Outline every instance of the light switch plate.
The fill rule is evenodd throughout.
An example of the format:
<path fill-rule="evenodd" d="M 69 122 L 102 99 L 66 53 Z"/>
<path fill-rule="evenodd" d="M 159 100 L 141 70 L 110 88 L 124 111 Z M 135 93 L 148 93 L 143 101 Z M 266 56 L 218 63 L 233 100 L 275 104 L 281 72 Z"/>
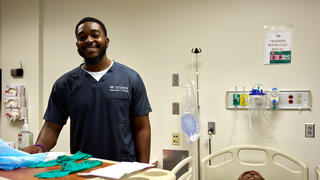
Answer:
<path fill-rule="evenodd" d="M 179 74 L 172 74 L 172 86 L 179 86 Z"/>
<path fill-rule="evenodd" d="M 178 102 L 174 102 L 173 104 L 172 102 L 172 114 L 179 115 L 179 103 Z"/>

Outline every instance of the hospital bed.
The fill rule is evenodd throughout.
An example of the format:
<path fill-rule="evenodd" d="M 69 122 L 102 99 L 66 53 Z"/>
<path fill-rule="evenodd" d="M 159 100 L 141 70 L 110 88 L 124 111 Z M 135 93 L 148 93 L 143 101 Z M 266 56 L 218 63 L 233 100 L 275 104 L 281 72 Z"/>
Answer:
<path fill-rule="evenodd" d="M 171 171 L 172 172 L 175 174 L 177 174 L 184 166 L 188 164 L 188 171 L 182 174 L 177 180 L 191 180 L 195 179 L 195 169 L 194 158 L 191 156 L 188 157 L 179 162 Z"/>
<path fill-rule="evenodd" d="M 289 155 L 272 148 L 268 147 L 264 147 L 251 145 L 242 145 L 225 148 L 219 151 L 211 154 L 204 158 L 202 160 L 200 164 L 201 172 L 201 179 L 206 180 L 237 180 L 238 178 L 243 172 L 252 170 L 258 172 L 267 180 L 308 180 L 308 169 L 306 165 L 302 162 Z"/>

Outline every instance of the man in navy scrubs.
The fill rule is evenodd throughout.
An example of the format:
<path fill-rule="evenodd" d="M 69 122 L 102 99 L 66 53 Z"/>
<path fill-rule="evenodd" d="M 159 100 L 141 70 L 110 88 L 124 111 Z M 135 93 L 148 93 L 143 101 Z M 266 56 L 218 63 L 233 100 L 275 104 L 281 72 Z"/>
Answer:
<path fill-rule="evenodd" d="M 39 135 L 35 145 L 24 148 L 23 150 L 30 153 L 36 153 L 48 151 L 54 147 L 57 141 L 60 132 L 69 117 L 71 121 L 70 132 L 70 149 L 72 154 L 78 151 L 93 155 L 94 157 L 118 161 L 135 161 L 148 163 L 150 154 L 150 139 L 151 131 L 148 114 L 152 111 L 148 99 L 143 81 L 137 72 L 115 61 L 108 59 L 106 52 L 109 42 L 107 35 L 107 31 L 103 23 L 95 18 L 88 17 L 80 20 L 75 29 L 76 43 L 79 53 L 84 59 L 84 63 L 78 67 L 60 77 L 54 84 L 49 100 L 47 109 L 44 116 L 45 122 Z"/>

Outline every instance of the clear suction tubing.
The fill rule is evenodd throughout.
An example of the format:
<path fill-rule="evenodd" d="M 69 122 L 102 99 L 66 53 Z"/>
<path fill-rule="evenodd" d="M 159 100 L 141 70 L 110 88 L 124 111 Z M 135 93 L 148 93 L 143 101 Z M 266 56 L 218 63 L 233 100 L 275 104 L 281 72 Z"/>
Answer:
<path fill-rule="evenodd" d="M 260 89 L 260 85 L 257 85 L 257 88 L 252 88 L 249 95 L 250 99 L 249 104 L 249 108 L 250 116 L 253 117 L 259 117 L 263 116 L 266 108 L 266 94 L 262 91 L 264 90 Z"/>
<path fill-rule="evenodd" d="M 258 136 L 263 137 L 269 138 L 274 137 L 275 133 L 271 124 L 269 120 L 271 116 L 267 111 L 267 93 L 264 92 L 260 84 L 256 84 L 252 89 L 250 92 L 249 97 L 249 112 L 250 128 L 253 133 Z"/>

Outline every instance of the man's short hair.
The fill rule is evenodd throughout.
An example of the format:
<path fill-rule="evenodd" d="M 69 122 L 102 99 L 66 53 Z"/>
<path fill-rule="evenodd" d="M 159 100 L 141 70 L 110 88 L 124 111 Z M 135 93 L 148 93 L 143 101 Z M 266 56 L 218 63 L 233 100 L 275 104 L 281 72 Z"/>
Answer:
<path fill-rule="evenodd" d="M 75 34 L 77 37 L 77 28 L 82 24 L 86 22 L 93 22 L 98 23 L 101 27 L 104 33 L 105 37 L 107 37 L 107 31 L 104 24 L 99 20 L 95 18 L 91 17 L 86 17 L 82 19 L 77 23 L 77 24 L 75 28 Z"/>

